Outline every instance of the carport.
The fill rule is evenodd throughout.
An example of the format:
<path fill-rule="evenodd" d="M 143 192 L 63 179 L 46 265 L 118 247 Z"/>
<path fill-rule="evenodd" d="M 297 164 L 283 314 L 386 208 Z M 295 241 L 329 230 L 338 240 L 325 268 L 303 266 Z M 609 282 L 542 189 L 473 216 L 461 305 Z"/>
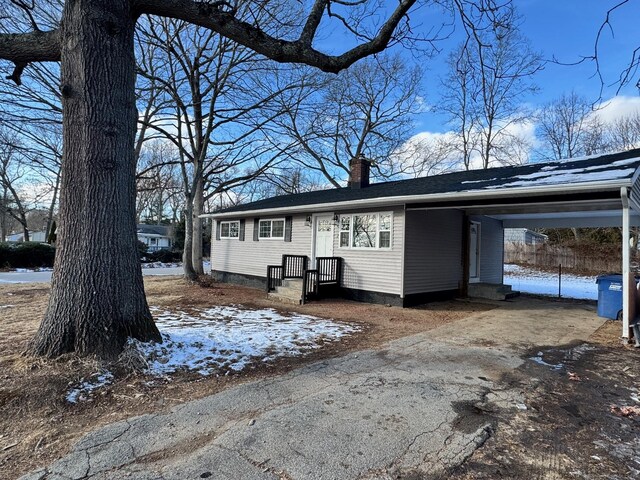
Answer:
<path fill-rule="evenodd" d="M 457 209 L 463 211 L 467 219 L 481 215 L 501 221 L 504 228 L 574 228 L 618 227 L 622 229 L 622 261 L 621 270 L 624 280 L 622 337 L 628 339 L 630 335 L 630 321 L 636 307 L 630 303 L 636 294 L 634 281 L 630 263 L 631 242 L 630 227 L 640 225 L 640 149 L 626 152 L 583 159 L 571 159 L 581 161 L 578 165 L 573 162 L 556 162 L 515 177 L 484 179 L 473 186 L 473 191 L 459 192 L 456 200 L 425 202 L 418 204 L 407 204 L 407 210 Z"/>

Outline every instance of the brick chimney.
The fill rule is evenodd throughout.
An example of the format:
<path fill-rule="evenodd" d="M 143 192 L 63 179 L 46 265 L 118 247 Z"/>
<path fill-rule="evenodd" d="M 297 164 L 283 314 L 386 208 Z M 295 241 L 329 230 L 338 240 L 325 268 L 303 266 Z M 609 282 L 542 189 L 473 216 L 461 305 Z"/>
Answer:
<path fill-rule="evenodd" d="M 369 181 L 371 161 L 366 158 L 362 153 L 350 160 L 349 165 L 350 171 L 348 185 L 348 187 L 357 189 L 369 187 Z"/>

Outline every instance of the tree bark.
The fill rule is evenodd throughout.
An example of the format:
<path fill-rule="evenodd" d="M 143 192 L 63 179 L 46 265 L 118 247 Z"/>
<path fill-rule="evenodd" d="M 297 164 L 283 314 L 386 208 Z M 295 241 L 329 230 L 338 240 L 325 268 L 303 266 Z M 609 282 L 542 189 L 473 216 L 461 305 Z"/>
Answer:
<path fill-rule="evenodd" d="M 192 245 L 192 261 L 193 269 L 196 275 L 204 275 L 203 260 L 203 231 L 202 220 L 199 216 L 203 213 L 204 205 L 204 179 L 201 177 L 196 180 L 196 186 L 193 198 L 193 209 L 192 220 L 193 224 Z"/>
<path fill-rule="evenodd" d="M 161 341 L 161 337 L 153 321 L 145 297 L 140 264 L 137 255 L 135 213 L 135 168 L 134 145 L 137 115 L 135 99 L 134 19 L 130 11 L 129 0 L 74 0 L 65 3 L 61 25 L 61 81 L 63 112 L 63 136 L 64 158 L 61 171 L 61 192 L 57 249 L 49 304 L 44 318 L 29 348 L 30 353 L 51 357 L 73 351 L 82 356 L 94 355 L 104 359 L 112 359 L 120 353 L 128 337 L 146 341 Z"/>
<path fill-rule="evenodd" d="M 197 279 L 197 275 L 193 267 L 193 257 L 192 253 L 193 245 L 193 202 L 189 195 L 186 195 L 185 220 L 185 234 L 183 250 L 183 269 L 185 278 L 192 281 Z"/>

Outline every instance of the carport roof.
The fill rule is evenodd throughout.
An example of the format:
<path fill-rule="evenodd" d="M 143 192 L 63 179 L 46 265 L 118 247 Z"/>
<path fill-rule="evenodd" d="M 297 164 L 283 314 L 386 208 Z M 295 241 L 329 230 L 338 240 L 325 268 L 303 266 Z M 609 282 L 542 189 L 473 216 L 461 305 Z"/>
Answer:
<path fill-rule="evenodd" d="M 365 188 L 355 189 L 346 187 L 280 196 L 236 206 L 206 215 L 221 218 L 252 214 L 287 213 L 317 211 L 348 206 L 352 208 L 402 204 L 426 206 L 452 200 L 470 202 L 481 199 L 487 200 L 512 197 L 555 195 L 583 192 L 619 191 L 620 187 L 631 186 L 633 177 L 640 166 L 640 148 L 623 152 L 560 161 L 457 172 L 427 177 L 386 182 L 373 184 Z"/>

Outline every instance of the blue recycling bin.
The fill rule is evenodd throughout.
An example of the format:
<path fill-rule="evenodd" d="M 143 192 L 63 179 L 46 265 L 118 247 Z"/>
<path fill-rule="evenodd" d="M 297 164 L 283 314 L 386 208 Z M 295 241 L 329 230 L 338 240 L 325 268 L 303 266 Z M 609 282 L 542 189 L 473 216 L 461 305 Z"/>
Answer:
<path fill-rule="evenodd" d="M 598 316 L 611 319 L 620 319 L 623 306 L 623 276 L 620 274 L 612 274 L 610 275 L 602 275 L 597 277 L 596 282 L 598 285 L 598 301 L 597 310 Z M 636 285 L 639 280 L 636 276 Z"/>

